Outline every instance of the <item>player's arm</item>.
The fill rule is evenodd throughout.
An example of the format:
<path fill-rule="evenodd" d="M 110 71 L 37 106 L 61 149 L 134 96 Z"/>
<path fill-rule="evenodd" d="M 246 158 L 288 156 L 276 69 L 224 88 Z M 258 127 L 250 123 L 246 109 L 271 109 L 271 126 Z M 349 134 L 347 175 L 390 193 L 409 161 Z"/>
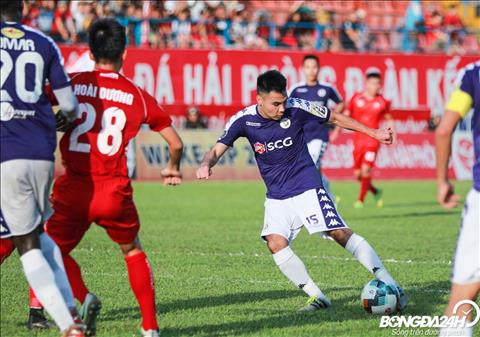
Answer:
<path fill-rule="evenodd" d="M 331 133 L 330 137 L 330 141 L 333 142 L 338 138 L 340 132 L 340 128 L 338 126 L 334 126 L 334 128 Z M 337 104 L 336 105 L 333 111 L 336 113 L 342 114 L 344 112 L 345 108 L 345 103 L 342 101 Z"/>
<path fill-rule="evenodd" d="M 78 102 L 70 83 L 70 78 L 66 73 L 63 64 L 63 59 L 58 48 L 52 40 L 49 40 L 51 53 L 50 54 L 51 59 L 49 63 L 48 74 L 49 86 L 59 106 L 61 114 L 70 122 L 76 119 L 77 117 Z"/>
<path fill-rule="evenodd" d="M 455 195 L 451 184 L 448 177 L 448 164 L 451 152 L 451 143 L 452 135 L 459 121 L 467 114 L 471 107 L 473 100 L 469 94 L 459 89 L 453 92 L 447 105 L 445 113 L 435 131 L 436 162 L 437 176 L 437 200 L 443 208 L 452 208 L 457 206 L 459 201 L 459 196 Z"/>
<path fill-rule="evenodd" d="M 240 137 L 244 135 L 243 125 L 246 124 L 241 122 L 241 112 L 233 116 L 226 125 L 224 133 L 218 140 L 211 150 L 207 152 L 200 166 L 196 171 L 196 175 L 198 179 L 208 179 L 212 172 L 211 170 L 213 166 L 215 166 L 218 161 L 227 150 L 228 148 L 233 146 L 234 142 Z"/>
<path fill-rule="evenodd" d="M 387 125 L 388 129 L 395 130 L 395 122 L 392 114 L 390 110 L 391 101 L 386 101 L 386 107 L 383 116 L 387 122 Z M 394 138 L 393 142 L 395 143 L 396 141 L 396 133 L 394 133 L 395 140 Z"/>
<path fill-rule="evenodd" d="M 228 149 L 228 146 L 218 141 L 211 150 L 205 154 L 204 158 L 200 166 L 196 171 L 196 175 L 198 179 L 208 179 L 212 173 L 211 169 L 215 166 L 218 161 L 222 156 Z"/>
<path fill-rule="evenodd" d="M 180 171 L 180 163 L 183 151 L 183 143 L 180 137 L 172 125 L 172 121 L 155 99 L 143 89 L 138 89 L 143 99 L 145 108 L 145 118 L 144 123 L 148 124 L 151 130 L 159 132 L 161 136 L 168 144 L 170 158 L 166 167 L 161 172 L 165 185 L 179 185 L 182 181 L 182 175 Z"/>
<path fill-rule="evenodd" d="M 365 134 L 375 139 L 384 144 L 392 144 L 395 138 L 395 130 L 388 128 L 384 130 L 370 128 L 363 124 L 348 116 L 344 114 L 338 113 L 334 111 L 330 116 L 329 122 L 334 124 L 342 128 L 351 130 Z"/>
<path fill-rule="evenodd" d="M 169 185 L 179 185 L 182 181 L 182 175 L 180 171 L 180 162 L 182 157 L 183 149 L 183 143 L 180 137 L 176 131 L 172 126 L 169 126 L 164 128 L 159 132 L 163 139 L 167 142 L 169 149 L 169 161 L 166 167 L 160 172 L 164 180 L 164 184 Z"/>

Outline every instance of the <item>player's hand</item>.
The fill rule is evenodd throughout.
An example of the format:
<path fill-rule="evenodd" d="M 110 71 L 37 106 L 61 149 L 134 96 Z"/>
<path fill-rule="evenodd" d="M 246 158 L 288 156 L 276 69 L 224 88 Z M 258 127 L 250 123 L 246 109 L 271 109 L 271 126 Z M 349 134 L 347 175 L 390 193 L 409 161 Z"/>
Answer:
<path fill-rule="evenodd" d="M 160 172 L 162 177 L 163 177 L 164 185 L 176 186 L 182 183 L 182 176 L 181 172 L 175 169 L 167 168 L 165 168 Z"/>
<path fill-rule="evenodd" d="M 377 139 L 380 143 L 389 145 L 393 144 L 395 139 L 396 139 L 396 133 L 393 129 L 389 128 L 382 130 L 379 129 L 374 131 L 373 138 Z"/>
<path fill-rule="evenodd" d="M 454 191 L 453 187 L 450 182 L 446 181 L 447 182 L 440 183 L 438 184 L 437 189 L 437 200 L 439 203 L 443 208 L 448 209 L 454 208 L 458 206 L 460 200 L 460 196 L 454 193 Z"/>
<path fill-rule="evenodd" d="M 55 116 L 56 122 L 56 130 L 60 132 L 66 132 L 72 125 L 72 123 L 68 121 L 67 117 L 65 117 L 61 111 L 58 111 Z"/>
<path fill-rule="evenodd" d="M 209 179 L 210 175 L 211 177 L 212 172 L 208 165 L 204 164 L 203 164 L 197 169 L 196 174 L 197 179 Z"/>

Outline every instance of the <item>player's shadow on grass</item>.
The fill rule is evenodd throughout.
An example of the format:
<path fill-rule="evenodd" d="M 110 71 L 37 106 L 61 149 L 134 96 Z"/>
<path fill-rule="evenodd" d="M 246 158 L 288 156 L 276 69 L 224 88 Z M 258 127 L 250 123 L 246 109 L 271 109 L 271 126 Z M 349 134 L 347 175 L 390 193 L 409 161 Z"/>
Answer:
<path fill-rule="evenodd" d="M 355 216 L 353 217 L 350 213 L 350 216 L 356 220 L 380 219 L 386 219 L 393 218 L 397 219 L 404 218 L 412 218 L 430 216 L 457 216 L 461 214 L 461 209 L 456 210 L 440 210 L 436 211 L 418 212 L 410 212 L 399 214 L 380 214 L 365 216 Z"/>
<path fill-rule="evenodd" d="M 235 334 L 250 333 L 269 328 L 273 329 L 294 326 L 318 324 L 327 321 L 338 321 L 368 319 L 373 317 L 362 310 L 358 296 L 347 296 L 335 298 L 333 307 L 328 310 L 314 313 L 297 313 L 298 305 L 304 305 L 305 294 L 298 290 L 273 290 L 263 291 L 227 294 L 220 296 L 211 296 L 194 298 L 158 304 L 157 311 L 158 315 L 186 310 L 200 310 L 204 308 L 209 308 L 223 306 L 229 306 L 228 311 L 230 316 L 237 311 L 242 318 L 253 313 L 263 317 L 259 319 L 215 324 L 209 324 L 179 328 L 169 328 L 167 323 L 166 328 L 162 329 L 162 336 L 195 335 L 222 336 Z M 134 307 L 129 307 L 110 310 L 99 317 L 99 321 L 114 321 L 126 318 L 133 319 L 140 319 L 138 308 Z M 298 297 L 287 307 L 283 304 L 276 304 L 272 301 Z M 343 288 L 339 289 L 334 288 L 325 289 L 332 293 L 337 292 L 350 291 L 358 288 L 347 289 Z M 244 306 L 234 307 L 239 304 L 250 304 L 246 310 Z M 260 302 L 264 301 L 271 301 L 267 304 Z M 223 312 L 218 309 L 219 314 Z"/>
<path fill-rule="evenodd" d="M 426 283 L 416 286 L 406 286 L 405 290 L 409 296 L 409 304 L 404 313 L 406 315 L 425 315 L 442 314 L 444 308 L 447 304 L 450 287 L 450 280 L 442 280 L 436 282 Z M 439 307 L 441 308 L 441 312 L 437 312 Z"/>
<path fill-rule="evenodd" d="M 162 303 L 157 303 L 157 314 L 162 315 L 162 314 L 176 311 L 191 310 L 195 310 L 204 308 L 238 304 L 263 301 L 266 300 L 274 300 L 295 297 L 300 297 L 304 295 L 301 291 L 291 290 L 273 290 L 271 291 L 255 292 L 235 293 L 218 296 L 214 296 L 191 298 L 170 302 Z M 113 309 L 105 313 L 105 315 L 102 314 L 101 319 L 107 321 L 121 319 L 125 317 L 134 318 L 140 318 L 140 314 L 137 307 L 127 307 L 123 308 Z"/>

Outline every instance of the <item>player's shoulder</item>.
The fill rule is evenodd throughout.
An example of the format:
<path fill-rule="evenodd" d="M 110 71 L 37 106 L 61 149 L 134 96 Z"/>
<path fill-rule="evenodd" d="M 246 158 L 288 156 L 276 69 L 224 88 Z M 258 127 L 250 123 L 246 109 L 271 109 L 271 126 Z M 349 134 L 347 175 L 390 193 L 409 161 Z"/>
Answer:
<path fill-rule="evenodd" d="M 299 82 L 298 82 L 291 86 L 289 90 L 290 94 L 291 94 L 298 90 L 302 90 L 306 89 L 307 86 L 305 82 L 303 81 Z"/>
<path fill-rule="evenodd" d="M 376 100 L 379 102 L 388 104 L 391 102 L 381 94 L 379 94 L 376 96 Z"/>
<path fill-rule="evenodd" d="M 26 38 L 32 38 L 39 42 L 47 44 L 57 50 L 58 50 L 58 47 L 54 41 L 51 37 L 36 29 L 27 25 L 19 24 L 17 27 L 23 31 L 25 35 Z"/>
<path fill-rule="evenodd" d="M 362 97 L 363 93 L 361 92 L 358 92 L 354 93 L 350 99 L 351 102 L 352 100 L 352 102 L 357 100 Z"/>
<path fill-rule="evenodd" d="M 319 89 L 322 89 L 326 91 L 326 92 L 330 92 L 330 94 L 334 94 L 335 95 L 342 100 L 344 100 L 343 99 L 336 87 L 334 85 L 327 82 L 321 81 L 319 81 L 318 84 Z"/>
<path fill-rule="evenodd" d="M 331 84 L 327 82 L 323 81 L 318 81 L 317 86 L 320 88 L 331 90 L 335 90 L 336 92 L 336 87 Z"/>
<path fill-rule="evenodd" d="M 226 125 L 226 129 L 230 128 L 233 124 L 241 123 L 243 121 L 247 121 L 253 118 L 257 115 L 257 110 L 256 105 L 252 105 L 247 107 L 246 107 L 236 113 L 231 117 Z"/>
<path fill-rule="evenodd" d="M 455 83 L 458 87 L 459 86 L 461 85 L 463 81 L 476 79 L 477 81 L 480 80 L 480 60 L 476 61 L 468 64 L 459 70 L 457 78 Z"/>

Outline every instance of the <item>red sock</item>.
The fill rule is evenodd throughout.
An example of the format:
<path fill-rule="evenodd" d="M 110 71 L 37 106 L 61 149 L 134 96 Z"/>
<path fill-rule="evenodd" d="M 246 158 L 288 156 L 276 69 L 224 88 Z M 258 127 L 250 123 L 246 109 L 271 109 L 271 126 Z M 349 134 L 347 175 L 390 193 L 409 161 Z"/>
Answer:
<path fill-rule="evenodd" d="M 80 303 L 84 302 L 86 297 L 89 292 L 82 277 L 80 266 L 77 263 L 70 255 L 63 255 L 63 259 L 65 268 L 74 296 Z"/>
<path fill-rule="evenodd" d="M 369 191 L 372 192 L 374 194 L 378 193 L 377 192 L 377 190 L 373 185 L 371 181 L 371 180 L 370 178 Z"/>
<path fill-rule="evenodd" d="M 7 257 L 10 256 L 13 251 L 14 251 L 15 247 L 12 240 L 7 238 L 8 239 L 0 239 L 0 264 L 2 264 Z"/>
<path fill-rule="evenodd" d="M 361 186 L 360 193 L 358 199 L 359 201 L 364 202 L 365 197 L 367 192 L 369 191 L 371 184 L 371 177 L 362 177 L 361 180 Z"/>
<path fill-rule="evenodd" d="M 30 298 L 30 302 L 29 307 L 35 309 L 43 309 L 43 306 L 38 299 L 37 299 L 35 294 L 33 290 L 30 287 L 29 292 Z"/>
<path fill-rule="evenodd" d="M 143 252 L 137 254 L 125 257 L 128 271 L 130 284 L 139 304 L 142 317 L 142 326 L 144 330 L 154 330 L 158 329 L 158 325 L 156 317 L 155 296 L 154 280 L 151 268 L 145 253 Z"/>

